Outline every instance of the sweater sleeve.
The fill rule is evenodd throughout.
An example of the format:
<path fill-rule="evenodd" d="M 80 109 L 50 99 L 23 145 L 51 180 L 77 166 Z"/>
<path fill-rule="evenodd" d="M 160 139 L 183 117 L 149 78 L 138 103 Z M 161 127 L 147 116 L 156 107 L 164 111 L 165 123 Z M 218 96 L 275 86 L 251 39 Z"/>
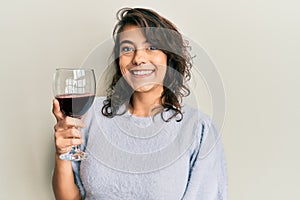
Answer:
<path fill-rule="evenodd" d="M 206 120 L 202 123 L 200 123 L 200 127 L 198 130 L 200 133 L 199 139 L 196 143 L 194 151 L 191 156 L 190 161 L 190 165 L 189 178 L 186 190 L 184 195 L 183 200 L 226 200 L 229 198 L 227 196 L 228 184 L 225 158 L 220 135 L 219 133 L 210 120 L 208 121 Z"/>

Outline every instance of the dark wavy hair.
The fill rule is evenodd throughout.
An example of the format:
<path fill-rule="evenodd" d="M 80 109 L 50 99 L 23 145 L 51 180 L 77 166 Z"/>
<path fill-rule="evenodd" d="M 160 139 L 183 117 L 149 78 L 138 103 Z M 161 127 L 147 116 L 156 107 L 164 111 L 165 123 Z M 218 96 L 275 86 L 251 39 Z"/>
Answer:
<path fill-rule="evenodd" d="M 107 91 L 107 97 L 102 108 L 102 114 L 107 117 L 113 117 L 120 114 L 119 109 L 125 103 L 132 104 L 132 98 L 133 90 L 122 76 L 119 65 L 119 61 L 120 51 L 119 47 L 120 39 L 120 34 L 126 25 L 134 25 L 142 28 L 142 32 L 150 43 L 162 51 L 167 55 L 167 69 L 163 84 L 163 91 L 161 95 L 160 101 L 163 108 L 161 114 L 163 120 L 167 122 L 176 116 L 176 121 L 181 121 L 183 117 L 183 113 L 181 111 L 181 105 L 182 97 L 188 96 L 191 93 L 185 83 L 191 78 L 191 58 L 188 51 L 190 47 L 179 32 L 174 24 L 154 11 L 149 9 L 141 8 L 122 8 L 117 13 L 117 23 L 113 31 L 113 35 L 115 43 L 113 52 L 115 71 L 112 81 Z M 166 119 L 164 117 L 163 112 L 170 110 L 174 111 L 170 117 Z"/>

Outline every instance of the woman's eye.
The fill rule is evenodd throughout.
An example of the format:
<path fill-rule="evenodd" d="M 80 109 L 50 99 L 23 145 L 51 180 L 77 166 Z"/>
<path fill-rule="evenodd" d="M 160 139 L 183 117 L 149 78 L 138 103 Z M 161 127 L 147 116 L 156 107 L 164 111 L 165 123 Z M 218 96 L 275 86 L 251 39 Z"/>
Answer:
<path fill-rule="evenodd" d="M 157 50 L 159 49 L 155 46 L 152 45 L 147 48 L 149 50 Z"/>
<path fill-rule="evenodd" d="M 125 53 L 128 52 L 134 51 L 134 49 L 130 47 L 129 47 L 125 46 L 127 47 L 122 47 L 121 50 L 121 52 Z"/>

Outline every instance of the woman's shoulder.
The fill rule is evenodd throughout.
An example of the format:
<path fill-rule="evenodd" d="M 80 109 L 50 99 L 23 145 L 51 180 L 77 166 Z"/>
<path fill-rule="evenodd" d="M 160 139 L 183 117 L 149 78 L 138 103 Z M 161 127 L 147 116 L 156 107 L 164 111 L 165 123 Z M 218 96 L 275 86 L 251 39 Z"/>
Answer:
<path fill-rule="evenodd" d="M 220 133 L 217 129 L 212 118 L 208 115 L 200 110 L 194 107 L 186 105 L 182 108 L 184 118 L 186 122 L 193 121 L 193 124 L 195 128 L 195 132 L 196 136 L 195 145 L 194 144 L 195 149 L 199 149 L 201 145 L 201 157 L 205 155 L 211 151 L 215 145 L 220 139 Z"/>
<path fill-rule="evenodd" d="M 212 121 L 211 117 L 210 116 L 199 109 L 189 105 L 183 105 L 182 108 L 183 118 L 186 118 L 188 120 L 192 118 L 197 120 L 197 122 L 202 123 L 210 124 Z"/>

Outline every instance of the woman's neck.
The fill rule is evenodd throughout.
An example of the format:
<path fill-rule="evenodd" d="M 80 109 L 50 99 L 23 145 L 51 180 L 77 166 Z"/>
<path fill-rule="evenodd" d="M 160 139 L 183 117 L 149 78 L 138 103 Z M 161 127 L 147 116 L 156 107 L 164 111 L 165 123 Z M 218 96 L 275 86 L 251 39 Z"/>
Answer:
<path fill-rule="evenodd" d="M 130 109 L 130 113 L 134 114 L 138 116 L 149 116 L 154 115 L 157 111 L 158 110 L 154 108 L 160 108 L 161 104 L 161 95 L 163 91 L 162 87 L 161 89 L 158 90 L 154 92 L 134 92 L 132 98 L 132 103 Z"/>

